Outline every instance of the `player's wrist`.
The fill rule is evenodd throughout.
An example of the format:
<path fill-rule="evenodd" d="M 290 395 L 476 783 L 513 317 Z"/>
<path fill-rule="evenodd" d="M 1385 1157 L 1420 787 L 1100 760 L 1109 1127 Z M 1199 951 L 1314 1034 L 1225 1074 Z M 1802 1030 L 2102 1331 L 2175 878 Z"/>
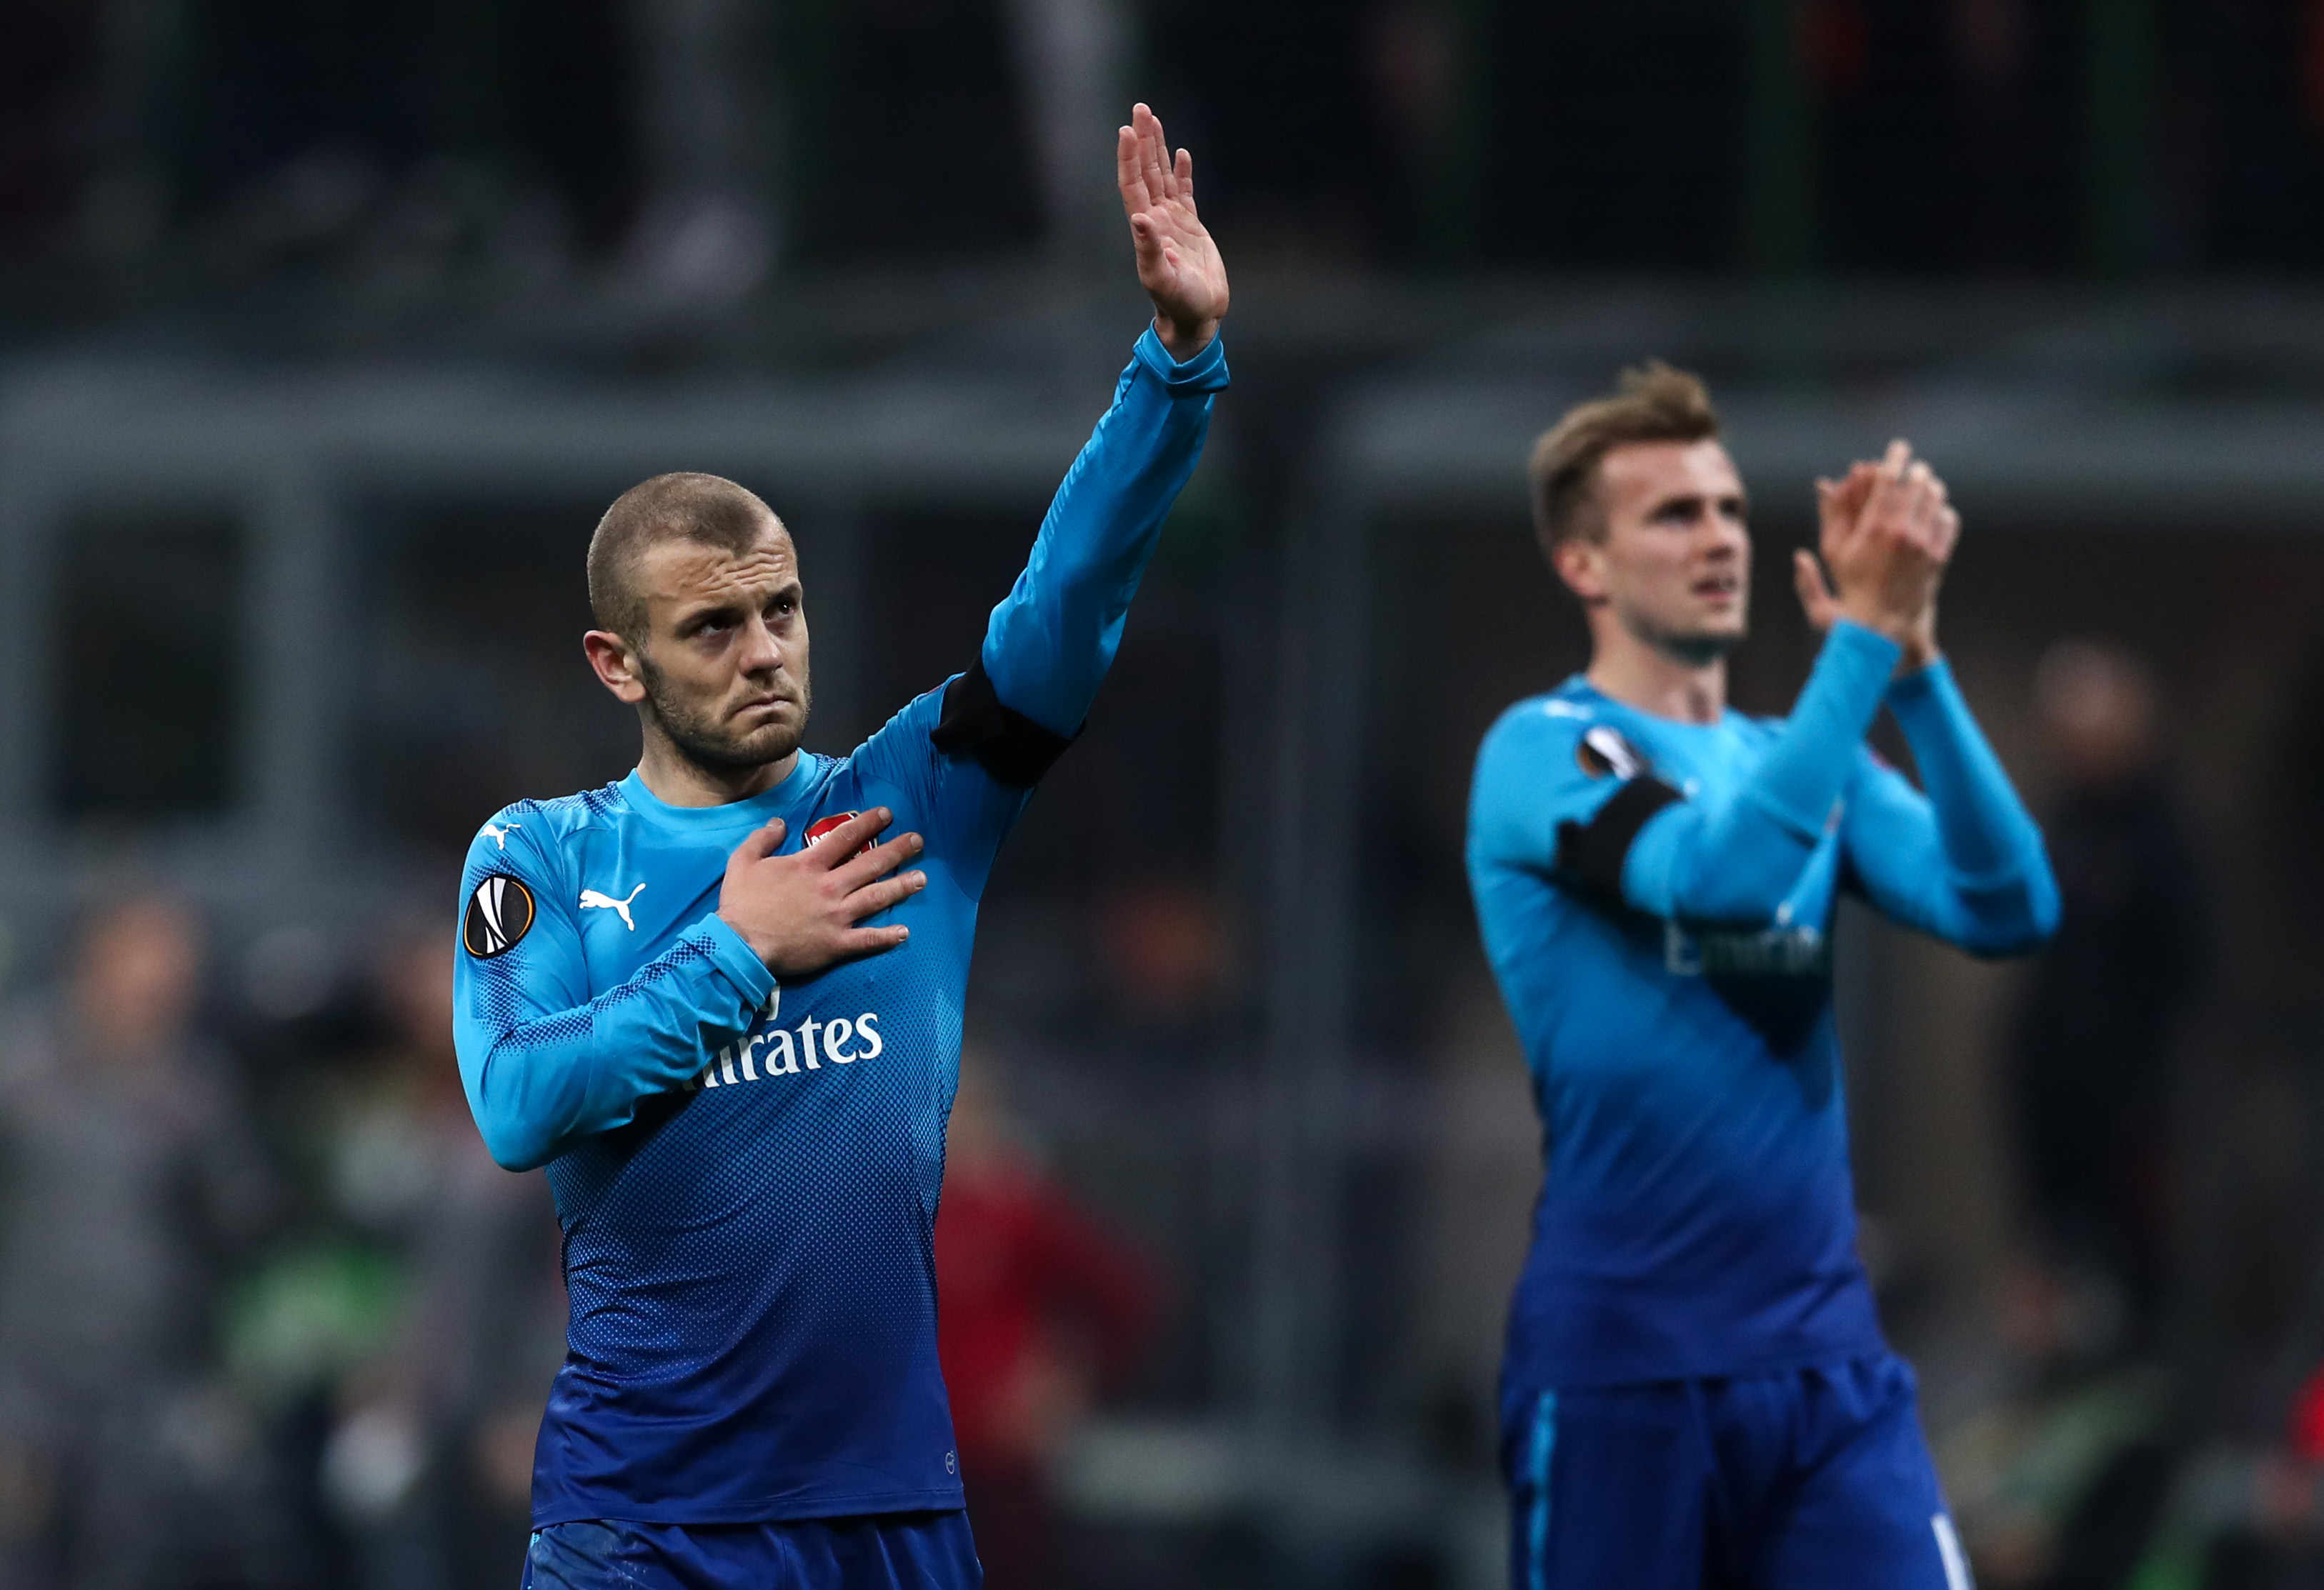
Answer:
<path fill-rule="evenodd" d="M 1916 627 L 1914 615 L 1900 615 L 1868 602 L 1852 602 L 1843 596 L 1837 609 L 1837 619 L 1879 635 L 1909 651 Z"/>
<path fill-rule="evenodd" d="M 1903 651 L 1896 666 L 1895 676 L 1899 679 L 1923 672 L 1941 659 L 1943 655 L 1932 628 L 1916 627 L 1913 633 L 1904 639 Z"/>
<path fill-rule="evenodd" d="M 1152 324 L 1157 337 L 1175 363 L 1184 364 L 1199 355 L 1217 335 L 1222 320 L 1214 317 L 1181 321 L 1158 308 Z"/>
<path fill-rule="evenodd" d="M 722 907 L 713 914 L 729 928 L 773 975 L 779 972 L 775 963 L 782 950 L 779 941 L 770 935 L 755 932 L 747 922 Z"/>

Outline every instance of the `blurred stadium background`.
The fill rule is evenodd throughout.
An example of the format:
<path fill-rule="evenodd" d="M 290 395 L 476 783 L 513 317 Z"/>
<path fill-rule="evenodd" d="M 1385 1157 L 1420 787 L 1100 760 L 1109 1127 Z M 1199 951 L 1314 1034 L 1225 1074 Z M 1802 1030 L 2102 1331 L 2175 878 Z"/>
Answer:
<path fill-rule="evenodd" d="M 2069 939 L 2033 965 L 1982 966 L 1850 915 L 1840 962 L 1867 1250 L 1987 1585 L 2306 1585 L 2324 1572 L 2324 5 L 2316 0 L 0 0 L 0 899 L 9 1018 L 0 1064 L 0 1585 L 171 1587 L 513 1585 L 529 1434 L 558 1351 L 555 1240 L 540 1181 L 478 1172 L 434 1020 L 460 849 L 500 804 L 619 777 L 636 731 L 581 666 L 586 535 L 619 489 L 663 468 L 715 469 L 761 491 L 798 534 L 817 624 L 816 748 L 838 751 L 966 658 L 1142 320 L 1111 185 L 1110 129 L 1142 97 L 1197 156 L 1204 211 L 1234 271 L 1236 380 L 1086 736 L 1035 803 L 988 895 L 969 1031 L 991 1117 L 1098 1229 L 1151 1308 L 1034 1299 L 1062 1392 L 1022 1453 L 1047 1473 L 1016 1519 L 1053 1585 L 1487 1586 L 1502 1582 L 1491 1380 L 1539 1154 L 1521 1063 L 1478 951 L 1459 861 L 1469 758 L 1494 713 L 1579 664 L 1583 639 L 1530 543 L 1521 464 L 1532 436 L 1627 363 L 1658 354 L 1709 376 L 1757 499 L 1758 635 L 1738 660 L 1741 704 L 1780 712 L 1810 657 L 1780 555 L 1810 530 L 1810 478 L 1905 435 L 1950 479 L 1969 533 L 1947 596 L 1947 640 L 1972 701 L 2060 842 Z"/>

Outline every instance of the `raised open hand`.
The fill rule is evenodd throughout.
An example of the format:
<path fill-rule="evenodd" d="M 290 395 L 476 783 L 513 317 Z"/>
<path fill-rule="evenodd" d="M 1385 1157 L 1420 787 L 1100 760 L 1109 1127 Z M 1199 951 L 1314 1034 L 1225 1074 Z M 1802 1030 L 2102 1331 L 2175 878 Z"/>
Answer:
<path fill-rule="evenodd" d="M 1821 631 L 1841 616 L 1889 635 L 1904 648 L 1899 667 L 1911 672 L 1936 659 L 1936 596 L 1960 533 L 1960 520 L 1942 482 L 1899 440 L 1878 464 L 1859 461 L 1840 482 L 1818 481 L 1822 565 L 1805 548 L 1794 553 L 1795 586 L 1811 626 Z"/>
<path fill-rule="evenodd" d="M 1118 183 L 1136 247 L 1138 275 L 1157 308 L 1156 332 L 1174 358 L 1183 363 L 1208 345 L 1229 306 L 1229 282 L 1219 250 L 1196 215 L 1191 155 L 1182 148 L 1172 156 L 1160 121 L 1145 104 L 1134 106 L 1132 124 L 1118 131 Z"/>

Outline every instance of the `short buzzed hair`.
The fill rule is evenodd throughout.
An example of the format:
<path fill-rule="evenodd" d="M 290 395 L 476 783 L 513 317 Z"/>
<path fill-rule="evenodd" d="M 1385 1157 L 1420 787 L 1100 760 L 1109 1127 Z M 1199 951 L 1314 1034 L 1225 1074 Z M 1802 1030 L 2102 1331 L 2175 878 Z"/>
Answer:
<path fill-rule="evenodd" d="M 1529 468 L 1536 533 L 1545 553 L 1572 538 L 1600 539 L 1608 522 L 1596 492 L 1600 464 L 1608 452 L 1622 446 L 1648 443 L 1692 443 L 1719 438 L 1721 427 L 1704 384 L 1699 377 L 1656 360 L 1621 372 L 1616 394 L 1577 405 L 1536 443 Z"/>
<path fill-rule="evenodd" d="M 748 552 L 770 528 L 780 528 L 780 520 L 760 497 L 732 481 L 705 473 L 670 473 L 652 477 L 624 492 L 606 511 L 592 536 L 586 563 L 588 594 L 597 627 L 618 634 L 635 646 L 643 646 L 647 630 L 645 594 L 637 587 L 637 569 L 648 547 L 680 538 L 739 555 Z"/>

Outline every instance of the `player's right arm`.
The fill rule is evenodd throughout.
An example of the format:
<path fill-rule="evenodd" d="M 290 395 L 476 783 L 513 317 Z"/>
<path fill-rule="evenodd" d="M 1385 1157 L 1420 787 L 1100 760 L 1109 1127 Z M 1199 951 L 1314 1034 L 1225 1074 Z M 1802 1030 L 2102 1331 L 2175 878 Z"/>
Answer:
<path fill-rule="evenodd" d="M 925 886 L 922 873 L 885 876 L 921 849 L 912 833 L 857 854 L 891 819 L 885 808 L 860 814 L 829 837 L 835 842 L 779 857 L 780 823 L 754 832 L 731 857 L 718 906 L 622 983 L 594 995 L 578 924 L 578 892 L 553 847 L 537 842 L 517 807 L 473 844 L 464 878 L 462 933 L 456 954 L 455 1035 L 464 1088 L 487 1148 L 503 1168 L 526 1171 L 549 1162 L 578 1139 L 628 1124 L 643 1098 L 669 1091 L 698 1074 L 717 1048 L 746 1033 L 776 994 L 779 975 L 796 977 L 903 942 L 907 928 L 855 925 Z"/>
<path fill-rule="evenodd" d="M 706 918 L 625 982 L 593 995 L 578 920 L 578 891 L 558 861 L 504 816 L 472 849 L 464 880 L 461 942 L 456 951 L 455 1036 L 464 1087 L 480 1133 L 494 1160 L 509 1171 L 530 1170 L 549 1162 L 577 1138 L 627 1124 L 643 1098 L 676 1088 L 702 1070 L 707 1055 L 744 1031 L 776 988 L 775 979 L 738 934 Z M 529 825 L 538 821 L 519 807 L 514 819 Z"/>

